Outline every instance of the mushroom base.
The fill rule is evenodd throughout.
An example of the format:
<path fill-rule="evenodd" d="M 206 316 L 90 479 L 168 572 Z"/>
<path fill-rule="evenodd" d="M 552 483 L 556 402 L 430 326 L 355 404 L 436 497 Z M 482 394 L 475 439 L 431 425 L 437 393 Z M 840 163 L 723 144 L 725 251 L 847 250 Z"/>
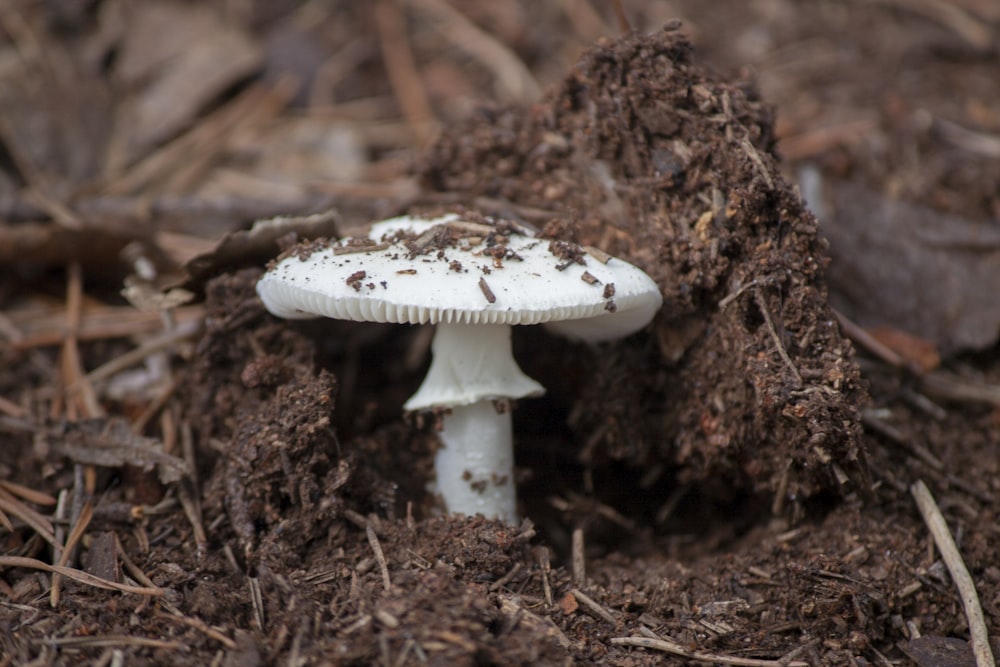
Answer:
<path fill-rule="evenodd" d="M 499 414 L 491 400 L 481 400 L 470 405 L 453 407 L 444 420 L 443 428 L 439 435 L 442 445 L 436 455 L 437 488 L 449 512 L 473 515 L 479 513 L 489 518 L 498 518 L 509 523 L 517 523 L 515 480 L 513 474 L 512 424 L 509 410 Z"/>

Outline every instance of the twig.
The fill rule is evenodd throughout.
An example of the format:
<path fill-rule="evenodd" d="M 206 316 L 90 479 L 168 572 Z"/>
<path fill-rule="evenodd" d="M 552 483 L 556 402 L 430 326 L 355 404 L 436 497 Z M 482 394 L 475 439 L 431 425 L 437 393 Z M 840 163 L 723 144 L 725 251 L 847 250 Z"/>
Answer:
<path fill-rule="evenodd" d="M 500 84 L 515 101 L 523 103 L 533 103 L 540 95 L 541 89 L 530 69 L 506 46 L 490 34 L 482 30 L 444 0 L 408 0 L 413 4 L 441 23 L 440 34 L 447 40 L 476 59 L 484 66 L 494 72 Z"/>
<path fill-rule="evenodd" d="M 990 384 L 968 380 L 952 373 L 938 370 L 926 374 L 920 378 L 921 389 L 926 393 L 937 398 L 952 401 L 960 401 L 976 403 L 984 403 L 1000 407 L 1000 385 Z"/>
<path fill-rule="evenodd" d="M 611 638 L 611 644 L 653 649 L 699 661 L 744 667 L 809 667 L 808 663 L 800 661 L 789 662 L 736 657 L 690 650 L 672 641 L 638 636 Z"/>
<path fill-rule="evenodd" d="M 80 262 L 72 262 L 67 270 L 66 331 L 63 340 L 61 363 L 64 387 L 68 388 L 78 384 L 78 389 L 73 396 L 67 392 L 66 401 L 67 414 L 71 420 L 77 418 L 77 410 L 76 399 L 80 402 L 79 406 L 87 418 L 95 418 L 103 416 L 104 412 L 97 398 L 92 384 L 87 380 L 80 357 L 78 343 L 78 333 L 82 316 L 83 290 L 83 276 Z"/>
<path fill-rule="evenodd" d="M 507 632 L 511 631 L 521 623 L 543 634 L 552 638 L 561 646 L 566 649 L 574 648 L 574 644 L 550 618 L 537 615 L 519 605 L 515 598 L 500 595 L 501 611 L 513 619 Z"/>
<path fill-rule="evenodd" d="M 78 569 L 48 564 L 33 558 L 10 556 L 0 556 L 0 567 L 18 567 L 41 570 L 52 573 L 56 573 L 84 584 L 107 590 L 116 590 L 121 592 L 158 597 L 164 595 L 166 589 L 155 587 L 142 587 L 123 584 L 100 578 Z"/>
<path fill-rule="evenodd" d="M 190 130 L 169 142 L 127 169 L 122 168 L 120 177 L 104 186 L 103 194 L 115 196 L 129 195 L 145 190 L 153 195 L 155 182 L 165 179 L 184 177 L 191 181 L 188 185 L 192 188 L 194 178 L 203 174 L 202 168 L 226 149 L 233 136 L 246 128 L 259 126 L 275 118 L 293 97 L 297 89 L 293 81 L 283 78 L 266 87 L 261 85 L 252 86 L 229 102 L 209 115 Z M 174 191 L 183 190 L 177 182 Z"/>
<path fill-rule="evenodd" d="M 560 5 L 566 19 L 572 27 L 577 36 L 577 40 L 583 43 L 595 42 L 599 37 L 610 34 L 612 31 L 610 27 L 596 10 L 590 0 L 560 0 Z"/>
<path fill-rule="evenodd" d="M 572 544 L 571 563 L 573 579 L 574 583 L 578 586 L 584 585 L 585 581 L 585 563 L 584 540 L 584 534 L 583 529 L 578 527 L 573 530 L 572 535 Z"/>
<path fill-rule="evenodd" d="M 907 364 L 900 355 L 873 336 L 860 326 L 835 309 L 831 309 L 845 335 L 853 341 L 883 361 L 897 368 L 904 368 Z"/>
<path fill-rule="evenodd" d="M 543 591 L 546 603 L 550 608 L 553 603 L 552 591 L 549 579 L 549 573 L 551 569 L 550 558 L 548 548 L 543 545 L 538 547 L 538 558 L 542 579 Z"/>
<path fill-rule="evenodd" d="M 976 50 L 982 52 L 988 51 L 993 41 L 993 36 L 991 28 L 988 23 L 980 20 L 971 12 L 948 0 L 877 0 L 880 4 L 922 15 L 929 20 L 937 22 L 953 32 Z"/>
<path fill-rule="evenodd" d="M 774 189 L 774 184 L 770 174 L 767 169 L 759 153 L 750 140 L 744 136 L 741 140 L 741 146 L 765 183 L 769 191 Z"/>
<path fill-rule="evenodd" d="M 969 627 L 973 652 L 978 667 L 996 667 L 989 639 L 989 635 L 974 582 L 953 539 L 946 522 L 931 493 L 921 479 L 909 487 L 915 501 L 951 576 L 960 594 Z"/>
<path fill-rule="evenodd" d="M 94 636 L 49 637 L 38 640 L 38 643 L 55 646 L 70 648 L 121 646 L 144 647 L 175 650 L 184 649 L 185 645 L 179 642 L 129 635 L 98 635 Z"/>
<path fill-rule="evenodd" d="M 28 416 L 27 410 L 10 400 L 4 397 L 0 396 L 0 412 L 15 418 L 22 418 Z"/>
<path fill-rule="evenodd" d="M 517 562 L 510 570 L 499 579 L 489 585 L 488 590 L 492 592 L 500 589 L 508 584 L 513 578 L 523 567 L 521 563 Z"/>
<path fill-rule="evenodd" d="M 43 515 L 37 512 L 23 503 L 6 489 L 0 488 L 0 510 L 5 514 L 19 518 L 44 540 L 60 549 L 62 545 L 57 543 L 54 536 L 54 527 L 51 521 Z"/>
<path fill-rule="evenodd" d="M 418 70 L 415 63 L 403 11 L 396 0 L 377 0 L 374 6 L 374 13 L 379 34 L 379 42 L 387 74 L 404 117 L 414 134 L 421 140 L 425 140 L 429 137 L 435 118 Z"/>
<path fill-rule="evenodd" d="M 1000 158 L 1000 137 L 970 130 L 949 121 L 941 119 L 934 119 L 934 126 L 938 128 L 943 137 L 964 150 L 993 159 Z"/>
<path fill-rule="evenodd" d="M 578 602 L 593 614 L 612 625 L 617 625 L 618 619 L 609 611 L 601 605 L 585 594 L 577 589 L 572 589 L 570 592 Z"/>
<path fill-rule="evenodd" d="M 85 503 L 63 547 L 57 566 L 65 567 L 75 551 L 93 517 L 93 501 L 89 498 Z M 61 578 L 59 572 L 53 573 L 50 597 L 50 604 L 54 609 L 58 606 L 60 598 L 60 590 Z"/>
<path fill-rule="evenodd" d="M 263 632 L 266 632 L 263 600 L 259 577 L 248 577 L 248 582 L 254 617 L 259 629 Z"/>
<path fill-rule="evenodd" d="M 185 340 L 196 337 L 201 331 L 203 322 L 199 319 L 194 319 L 183 323 L 173 330 L 161 333 L 146 341 L 139 346 L 109 361 L 90 372 L 86 377 L 92 383 L 99 382 L 121 371 L 142 361 L 153 354 L 159 352 Z"/>
<path fill-rule="evenodd" d="M 196 617 L 186 616 L 174 609 L 169 613 L 157 612 L 156 615 L 161 618 L 169 620 L 173 620 L 192 628 L 200 632 L 206 636 L 218 642 L 230 650 L 235 650 L 237 646 L 234 640 L 231 639 L 220 631 L 214 628 L 201 619 Z"/>
<path fill-rule="evenodd" d="M 783 159 L 795 162 L 803 161 L 817 156 L 830 150 L 839 145 L 850 144 L 856 142 L 876 129 L 877 125 L 874 118 L 863 118 L 844 121 L 838 124 L 822 127 L 810 127 L 800 132 L 781 139 L 781 152 Z"/>
<path fill-rule="evenodd" d="M 113 307 L 109 306 L 97 309 L 85 308 L 76 337 L 78 342 L 130 336 L 155 332 L 161 328 L 162 321 L 158 313 L 147 313 L 138 311 L 132 306 Z M 9 318 L 22 329 L 24 334 L 19 340 L 10 343 L 13 350 L 24 350 L 37 347 L 61 344 L 65 336 L 64 315 L 47 314 L 39 316 L 33 314 L 23 317 L 16 313 L 8 313 Z M 176 308 L 175 314 L 181 322 L 203 317 L 203 309 L 200 305 Z"/>
<path fill-rule="evenodd" d="M 385 591 L 389 591 L 391 587 L 391 582 L 386 559 L 377 535 L 373 527 L 369 523 L 366 527 L 366 533 L 368 541 L 374 553 L 375 558 L 381 572 L 383 585 Z"/>
<path fill-rule="evenodd" d="M 754 288 L 753 293 L 764 318 L 767 329 L 777 348 L 779 355 L 791 371 L 798 385 L 802 385 L 802 378 L 784 346 L 779 336 L 762 293 L 758 288 Z"/>
<path fill-rule="evenodd" d="M 0 487 L 8 492 L 12 495 L 20 497 L 29 502 L 41 505 L 49 506 L 53 506 L 57 504 L 57 498 L 45 493 L 17 483 L 9 480 L 0 480 Z"/>
<path fill-rule="evenodd" d="M 616 18 L 620 32 L 626 34 L 632 30 L 631 26 L 624 8 L 622 0 L 615 0 L 612 4 L 614 9 Z"/>
<path fill-rule="evenodd" d="M 944 463 L 924 446 L 907 437 L 892 425 L 879 418 L 873 410 L 862 410 L 861 417 L 862 425 L 867 429 L 899 445 L 926 464 L 932 469 L 941 472 L 944 468 Z"/>

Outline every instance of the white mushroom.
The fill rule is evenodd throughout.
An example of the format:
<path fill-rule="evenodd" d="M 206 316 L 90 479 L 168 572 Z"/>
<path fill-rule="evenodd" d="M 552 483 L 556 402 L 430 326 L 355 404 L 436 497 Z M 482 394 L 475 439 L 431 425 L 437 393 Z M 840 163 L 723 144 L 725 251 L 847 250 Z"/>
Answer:
<path fill-rule="evenodd" d="M 592 256 L 573 244 L 540 239 L 512 223 L 485 224 L 450 215 L 435 219 L 397 218 L 374 225 L 369 238 L 349 239 L 281 260 L 262 277 L 256 288 L 267 310 L 280 317 L 298 318 L 319 316 L 364 321 L 438 325 L 432 342 L 433 360 L 421 387 L 403 406 L 410 411 L 441 409 L 445 412 L 435 464 L 437 487 L 449 512 L 494 517 L 513 523 L 517 520 L 509 401 L 543 394 L 544 388 L 522 372 L 511 355 L 510 325 L 546 323 L 564 336 L 594 342 L 627 336 L 647 325 L 663 301 L 657 285 L 634 265 L 596 252 Z"/>

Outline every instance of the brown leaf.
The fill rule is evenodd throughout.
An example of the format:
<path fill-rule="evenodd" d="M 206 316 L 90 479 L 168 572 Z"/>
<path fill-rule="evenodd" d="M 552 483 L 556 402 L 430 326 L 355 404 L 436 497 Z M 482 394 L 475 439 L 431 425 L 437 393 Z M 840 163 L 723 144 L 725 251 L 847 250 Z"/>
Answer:
<path fill-rule="evenodd" d="M 831 264 L 828 271 L 832 305 L 865 328 L 886 325 L 929 341 L 946 354 L 961 349 L 982 349 L 994 344 L 1000 331 L 1000 303 L 996 293 L 1000 280 L 1000 239 L 995 222 L 968 220 L 903 201 L 894 200 L 855 184 L 837 184 L 831 196 L 832 209 L 824 221 L 823 230 L 830 243 Z"/>
<path fill-rule="evenodd" d="M 125 38 L 116 70 L 117 78 L 127 86 L 139 87 L 123 119 L 127 162 L 143 154 L 150 146 L 169 138 L 188 126 L 208 103 L 218 98 L 228 88 L 254 71 L 261 64 L 263 55 L 259 46 L 236 25 L 226 22 L 211 9 L 197 4 L 160 1 L 133 4 L 127 20 Z"/>
<path fill-rule="evenodd" d="M 0 67 L 0 141 L 13 159 L 22 179 L 32 186 L 61 195 L 101 173 L 111 128 L 112 101 L 109 89 L 96 70 L 76 54 L 67 52 L 66 45 L 39 26 L 33 32 L 39 48 L 35 51 L 4 59 Z"/>
<path fill-rule="evenodd" d="M 181 285 L 187 289 L 197 290 L 208 279 L 224 270 L 257 264 L 261 265 L 273 258 L 279 252 L 279 240 L 290 235 L 297 239 L 308 239 L 339 236 L 337 221 L 338 217 L 335 211 L 329 211 L 309 216 L 282 216 L 256 222 L 250 230 L 230 233 L 221 239 L 213 251 L 195 257 L 186 263 L 185 268 L 189 278 Z"/>
<path fill-rule="evenodd" d="M 561 611 L 566 615 L 571 615 L 580 607 L 575 597 L 572 593 L 568 593 L 559 600 L 558 605 Z"/>
<path fill-rule="evenodd" d="M 975 667 L 976 661 L 971 648 L 965 640 L 954 638 L 935 636 L 923 636 L 913 640 L 899 643 L 899 648 L 920 667 Z"/>
<path fill-rule="evenodd" d="M 163 452 L 161 443 L 157 440 L 133 434 L 128 422 L 121 419 L 94 419 L 75 422 L 66 422 L 49 429 L 44 435 L 46 441 L 53 451 L 69 458 L 76 463 L 108 467 L 118 467 L 129 465 L 144 469 L 157 468 L 160 480 L 165 484 L 178 481 L 191 473 L 186 461 Z"/>
<path fill-rule="evenodd" d="M 873 328 L 869 332 L 875 339 L 895 352 L 909 365 L 922 374 L 932 371 L 940 365 L 941 357 L 934 343 L 889 326 L 884 325 Z"/>

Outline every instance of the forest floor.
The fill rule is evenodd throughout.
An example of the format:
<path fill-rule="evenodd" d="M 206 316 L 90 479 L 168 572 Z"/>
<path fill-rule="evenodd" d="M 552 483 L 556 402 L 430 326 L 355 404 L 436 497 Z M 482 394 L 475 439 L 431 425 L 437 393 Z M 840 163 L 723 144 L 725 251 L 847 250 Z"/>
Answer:
<path fill-rule="evenodd" d="M 616 3 L 383 0 L 368 3 L 94 0 L 11 4 L 0 10 L 0 578 L 0 665 L 650 665 L 654 664 L 956 666 L 982 661 L 1000 624 L 1000 189 L 1000 9 L 990 0 L 842 2 L 638 0 Z M 265 311 L 254 289 L 269 260 L 296 241 L 363 234 L 367 224 L 393 215 L 443 210 L 507 219 L 625 259 L 643 268 L 660 286 L 665 304 L 651 325 L 625 340 L 593 346 L 567 342 L 536 326 L 514 331 L 514 356 L 547 393 L 513 408 L 520 524 L 444 514 L 432 492 L 435 427 L 401 410 L 429 365 L 429 327 L 277 319 Z"/>

